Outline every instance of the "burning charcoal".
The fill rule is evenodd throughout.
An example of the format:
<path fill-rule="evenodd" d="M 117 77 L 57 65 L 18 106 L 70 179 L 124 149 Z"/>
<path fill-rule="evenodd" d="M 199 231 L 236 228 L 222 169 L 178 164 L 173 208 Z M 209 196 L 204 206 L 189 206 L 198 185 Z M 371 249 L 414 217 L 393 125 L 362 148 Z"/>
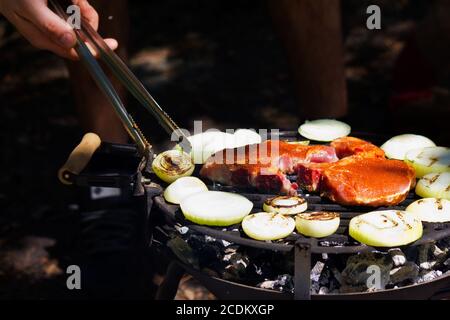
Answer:
<path fill-rule="evenodd" d="M 292 293 L 294 289 L 294 284 L 293 277 L 290 275 L 286 274 L 278 276 L 275 280 L 267 280 L 261 283 L 257 284 L 257 287 L 275 290 L 283 292 L 288 292 Z"/>
<path fill-rule="evenodd" d="M 226 247 L 230 246 L 232 243 L 224 240 L 221 240 L 223 246 Z"/>
<path fill-rule="evenodd" d="M 389 280 L 390 275 L 389 273 L 393 265 L 392 260 L 388 254 L 377 252 L 364 252 L 350 257 L 348 258 L 346 267 L 341 274 L 344 284 L 356 287 L 365 286 L 364 292 L 367 288 L 367 280 L 372 274 L 371 272 L 367 272 L 369 267 L 376 266 L 380 268 L 381 276 L 379 286 L 384 289 Z"/>
<path fill-rule="evenodd" d="M 175 237 L 173 238 L 167 242 L 167 245 L 178 258 L 184 263 L 192 266 L 195 268 L 199 269 L 199 263 L 197 257 L 192 249 L 184 240 L 179 237 Z"/>
<path fill-rule="evenodd" d="M 323 270 L 325 265 L 323 262 L 320 261 L 319 260 L 311 270 L 311 280 L 314 281 L 318 282 L 321 274 Z"/>
<path fill-rule="evenodd" d="M 329 294 L 330 290 L 326 287 L 320 287 L 319 292 L 318 290 L 318 294 Z"/>
<path fill-rule="evenodd" d="M 430 281 L 442 276 L 442 271 L 437 270 L 433 270 L 428 272 L 422 273 L 421 274 L 416 280 L 417 283 L 420 283 Z"/>
<path fill-rule="evenodd" d="M 415 263 L 411 262 L 406 262 L 403 266 L 393 269 L 390 272 L 390 284 L 394 284 L 393 285 L 397 284 L 406 280 L 412 280 L 416 278 L 419 274 L 419 268 Z"/>
<path fill-rule="evenodd" d="M 446 248 L 443 250 L 440 249 L 437 245 L 433 245 L 432 249 L 432 253 L 435 258 L 439 260 L 441 260 L 445 258 L 447 254 L 448 248 Z"/>
<path fill-rule="evenodd" d="M 317 261 L 315 265 L 311 270 L 310 276 L 311 280 L 311 289 L 313 293 L 318 293 L 318 292 L 320 288 L 319 280 L 325 265 L 323 262 L 319 261 Z"/>
<path fill-rule="evenodd" d="M 319 279 L 319 283 L 320 287 L 324 287 L 328 288 L 331 293 L 333 290 L 337 290 L 341 285 L 339 281 L 341 281 L 342 280 L 340 274 L 340 272 L 334 267 L 330 267 L 329 264 L 325 264 L 325 265 L 320 275 Z"/>
<path fill-rule="evenodd" d="M 250 262 L 247 256 L 239 252 L 227 254 L 224 258 L 224 260 L 227 264 L 224 269 L 222 276 L 225 280 L 240 280 L 244 278 L 248 267 Z"/>
<path fill-rule="evenodd" d="M 426 270 L 431 270 L 436 263 L 437 262 L 430 259 L 431 251 L 433 244 L 429 243 L 428 243 L 418 247 L 418 263 L 421 269 Z"/>
<path fill-rule="evenodd" d="M 188 227 L 184 226 L 177 228 L 177 231 L 182 235 L 184 235 L 188 233 L 189 229 Z"/>
<path fill-rule="evenodd" d="M 393 248 L 395 249 L 391 249 L 388 251 L 391 256 L 394 266 L 398 267 L 404 265 L 406 261 L 406 257 L 404 253 L 398 248 Z"/>
<path fill-rule="evenodd" d="M 446 267 L 450 267 L 450 258 L 449 258 L 442 264 Z"/>
<path fill-rule="evenodd" d="M 198 260 L 201 267 L 209 267 L 218 262 L 222 260 L 223 252 L 223 247 L 221 243 L 212 237 L 194 234 L 191 234 L 188 239 L 187 242 L 194 252 Z"/>

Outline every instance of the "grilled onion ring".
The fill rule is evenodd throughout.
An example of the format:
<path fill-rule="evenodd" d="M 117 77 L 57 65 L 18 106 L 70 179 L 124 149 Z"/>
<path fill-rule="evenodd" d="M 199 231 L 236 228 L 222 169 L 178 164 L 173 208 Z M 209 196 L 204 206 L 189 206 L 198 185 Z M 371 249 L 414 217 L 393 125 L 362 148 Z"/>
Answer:
<path fill-rule="evenodd" d="M 263 205 L 263 210 L 267 212 L 273 212 L 285 215 L 294 215 L 303 212 L 307 209 L 307 203 L 305 199 L 301 197 L 297 196 L 277 196 L 275 197 L 271 197 L 266 199 Z"/>
<path fill-rule="evenodd" d="M 182 151 L 178 150 L 169 150 L 159 154 L 152 162 L 152 168 L 155 174 L 162 180 L 168 183 L 172 183 L 180 177 L 189 176 L 193 173 L 195 166 L 192 161 L 190 156 L 186 153 Z"/>
<path fill-rule="evenodd" d="M 392 210 L 386 210 L 382 211 L 374 211 L 357 216 L 351 219 L 349 226 L 349 234 L 356 240 L 364 244 L 377 247 L 395 247 L 405 245 L 415 241 L 421 237 L 423 232 L 422 222 L 412 214 L 404 211 Z"/>
<path fill-rule="evenodd" d="M 318 238 L 325 237 L 335 233 L 339 226 L 340 222 L 340 214 L 333 212 L 310 212 L 308 213 L 301 213 L 296 216 L 296 228 L 298 232 L 306 236 Z"/>
<path fill-rule="evenodd" d="M 295 221 L 291 217 L 287 217 L 282 215 L 271 212 L 258 212 L 260 213 L 251 214 L 245 217 L 242 222 L 242 227 L 245 233 L 250 237 L 257 240 L 276 240 L 284 238 L 291 234 L 295 228 Z"/>

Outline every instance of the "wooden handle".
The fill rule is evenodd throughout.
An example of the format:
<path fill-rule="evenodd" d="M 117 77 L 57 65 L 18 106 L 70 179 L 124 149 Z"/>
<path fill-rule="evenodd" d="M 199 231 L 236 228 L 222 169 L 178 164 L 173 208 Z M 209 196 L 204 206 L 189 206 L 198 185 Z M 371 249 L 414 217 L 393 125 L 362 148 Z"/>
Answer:
<path fill-rule="evenodd" d="M 81 141 L 74 149 L 69 156 L 65 163 L 58 172 L 58 177 L 61 182 L 68 185 L 72 184 L 71 177 L 73 175 L 77 175 L 86 167 L 95 151 L 97 150 L 101 143 L 101 139 L 97 134 L 93 133 L 88 133 L 83 136 Z"/>

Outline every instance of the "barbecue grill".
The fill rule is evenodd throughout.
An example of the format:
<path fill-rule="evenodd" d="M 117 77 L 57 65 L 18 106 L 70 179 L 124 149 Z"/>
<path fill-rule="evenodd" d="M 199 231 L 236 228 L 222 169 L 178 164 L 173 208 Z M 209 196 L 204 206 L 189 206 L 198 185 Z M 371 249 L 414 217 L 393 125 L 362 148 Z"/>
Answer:
<path fill-rule="evenodd" d="M 194 232 L 243 246 L 275 252 L 293 252 L 295 265 L 294 272 L 294 293 L 284 292 L 261 288 L 219 278 L 198 270 L 178 259 L 162 241 L 157 241 L 170 262 L 165 279 L 161 285 L 157 294 L 157 299 L 171 299 L 175 296 L 179 281 L 185 273 L 189 273 L 220 299 L 406 299 L 437 299 L 450 295 L 450 274 L 446 273 L 434 280 L 398 288 L 359 293 L 323 294 L 311 294 L 311 281 L 310 277 L 312 257 L 319 254 L 338 255 L 352 254 L 383 249 L 362 245 L 349 237 L 347 232 L 349 221 L 352 217 L 371 210 L 364 207 L 346 207 L 327 201 L 316 195 L 302 194 L 308 201 L 308 211 L 328 211 L 339 212 L 341 216 L 340 226 L 336 233 L 323 239 L 307 238 L 295 233 L 282 240 L 271 242 L 253 240 L 245 236 L 238 225 L 226 228 L 200 226 L 185 220 L 177 205 L 168 204 L 161 195 L 163 190 L 150 169 L 150 162 L 153 157 L 152 153 L 142 157 L 137 148 L 131 145 L 116 145 L 103 143 L 93 156 L 83 171 L 69 178 L 72 183 L 80 187 L 92 186 L 121 188 L 134 197 L 139 204 L 142 224 L 142 247 L 147 248 L 153 244 L 153 237 L 156 236 L 155 227 L 163 226 L 165 230 L 175 230 L 176 226 L 184 226 Z M 412 247 L 434 242 L 450 236 L 450 223 L 442 223 L 436 224 L 424 223 L 424 232 L 422 238 L 407 247 Z M 254 203 L 254 212 L 260 211 L 264 200 L 271 195 L 258 193 L 254 190 L 211 184 L 209 189 L 236 192 L 245 196 Z M 385 139 L 381 136 L 355 133 L 354 135 L 377 144 Z M 296 132 L 282 131 L 277 138 L 291 140 L 295 140 L 299 138 Z M 405 201 L 397 206 L 388 208 L 402 210 L 416 198 L 411 192 Z"/>

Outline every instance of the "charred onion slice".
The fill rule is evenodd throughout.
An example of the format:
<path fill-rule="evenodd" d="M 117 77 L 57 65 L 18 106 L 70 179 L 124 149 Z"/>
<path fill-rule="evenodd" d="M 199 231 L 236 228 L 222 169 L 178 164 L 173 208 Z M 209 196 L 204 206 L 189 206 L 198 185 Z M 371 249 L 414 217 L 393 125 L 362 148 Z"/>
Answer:
<path fill-rule="evenodd" d="M 185 176 L 189 176 L 193 173 L 195 166 L 192 161 L 190 156 L 186 153 L 182 151 L 178 150 L 169 150 L 159 154 L 152 162 L 152 168 L 155 174 L 162 180 L 168 183 L 172 183 L 179 178 Z"/>
<path fill-rule="evenodd" d="M 243 196 L 233 193 L 217 191 L 206 191 L 202 192 L 198 192 L 181 200 L 180 207 L 186 219 L 198 224 L 212 226 L 227 226 L 241 222 L 243 218 L 249 214 L 253 207 L 253 203 Z"/>
<path fill-rule="evenodd" d="M 294 215 L 303 212 L 307 209 L 307 203 L 305 199 L 301 197 L 297 196 L 277 196 L 275 197 L 271 197 L 265 200 L 263 206 L 263 210 L 267 212 L 273 212 L 285 215 Z"/>
<path fill-rule="evenodd" d="M 340 217 L 338 213 L 330 212 L 312 212 L 308 213 L 301 213 L 296 216 L 296 228 L 298 232 L 306 236 L 319 238 L 328 236 L 336 232 L 339 226 L 340 222 Z"/>
<path fill-rule="evenodd" d="M 427 174 L 431 173 L 450 172 L 450 148 L 442 147 L 428 147 L 424 148 L 419 148 L 411 150 L 406 153 L 405 159 L 406 163 L 407 163 L 414 167 L 416 173 L 416 177 L 420 178 Z"/>
<path fill-rule="evenodd" d="M 304 137 L 311 140 L 320 141 L 331 141 L 341 137 L 347 136 L 351 131 L 351 127 L 347 124 L 343 122 L 331 119 L 318 119 L 320 120 L 307 121 L 299 127 L 298 132 Z"/>
<path fill-rule="evenodd" d="M 424 198 L 416 201 L 410 204 L 406 209 L 406 211 L 414 215 L 422 221 L 436 223 L 442 223 L 450 221 L 450 201 L 445 199 L 433 198 Z"/>
<path fill-rule="evenodd" d="M 422 177 L 418 182 L 415 190 L 416 194 L 422 197 L 427 198 L 440 198 L 450 200 L 450 172 L 445 172 L 441 173 L 434 173 L 428 174 Z"/>
<path fill-rule="evenodd" d="M 282 215 L 271 212 L 261 212 L 246 216 L 242 222 L 242 227 L 245 233 L 250 237 L 257 240 L 275 240 L 284 238 L 291 234 L 295 228 L 295 221 L 291 217 L 287 217 Z"/>
<path fill-rule="evenodd" d="M 422 235 L 423 229 L 421 221 L 411 214 L 404 211 L 390 210 L 375 211 L 360 215 L 351 219 L 349 227 L 349 233 L 351 237 L 360 242 L 367 245 L 379 247 L 393 247 L 406 245 L 419 239 Z"/>
<path fill-rule="evenodd" d="M 387 157 L 393 159 L 404 160 L 407 152 L 414 149 L 420 148 L 431 147 L 435 146 L 435 143 L 428 138 L 420 135 L 410 134 L 404 134 L 395 136 L 390 139 L 384 143 L 381 147 L 384 151 Z"/>
<path fill-rule="evenodd" d="M 208 189 L 204 182 L 199 179 L 200 178 L 194 177 L 181 177 L 174 182 L 169 185 L 165 190 L 163 195 L 164 195 L 165 200 L 171 203 L 178 204 L 186 197 L 196 193 L 209 190 Z"/>

